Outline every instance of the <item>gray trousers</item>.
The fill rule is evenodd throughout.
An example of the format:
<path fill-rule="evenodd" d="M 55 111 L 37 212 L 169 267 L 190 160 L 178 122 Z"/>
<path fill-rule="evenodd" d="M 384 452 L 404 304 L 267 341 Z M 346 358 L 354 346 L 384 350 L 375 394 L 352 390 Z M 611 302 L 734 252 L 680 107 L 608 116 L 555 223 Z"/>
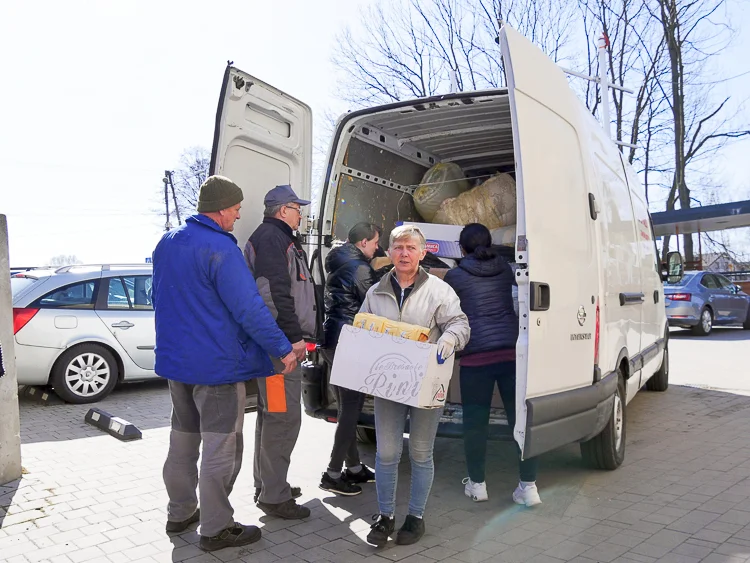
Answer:
<path fill-rule="evenodd" d="M 292 499 L 291 488 L 287 480 L 291 456 L 299 434 L 301 422 L 301 371 L 299 367 L 289 374 L 258 379 L 258 406 L 255 436 L 254 475 L 255 487 L 261 489 L 259 501 L 270 504 L 279 504 Z"/>
<path fill-rule="evenodd" d="M 214 536 L 233 524 L 234 511 L 228 499 L 241 468 L 243 451 L 243 431 L 245 396 L 245 383 L 210 386 L 185 384 L 169 380 L 169 386 L 172 402 L 172 414 L 169 452 L 163 470 L 163 478 L 169 498 L 168 509 L 168 521 L 184 521 L 194 513 L 198 506 L 197 487 L 200 498 L 200 533 L 204 536 Z M 197 467 L 202 441 L 202 450 L 200 475 Z"/>

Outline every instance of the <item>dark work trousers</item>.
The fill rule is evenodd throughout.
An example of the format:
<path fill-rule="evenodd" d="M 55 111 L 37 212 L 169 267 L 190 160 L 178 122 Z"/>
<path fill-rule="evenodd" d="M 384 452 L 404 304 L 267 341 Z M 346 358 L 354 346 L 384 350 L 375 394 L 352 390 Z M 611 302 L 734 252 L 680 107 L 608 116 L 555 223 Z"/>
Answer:
<path fill-rule="evenodd" d="M 510 361 L 475 367 L 460 367 L 460 385 L 463 410 L 463 434 L 465 453 L 469 477 L 473 483 L 485 482 L 486 451 L 491 403 L 495 384 L 497 384 L 506 413 L 509 427 L 512 433 L 516 420 L 515 412 L 516 374 L 516 361 Z M 520 449 L 516 443 L 519 460 L 520 481 L 531 482 L 536 481 L 537 467 L 537 459 L 533 458 L 520 461 Z"/>
<path fill-rule="evenodd" d="M 258 402 L 255 437 L 254 468 L 254 485 L 261 490 L 259 501 L 269 504 L 280 504 L 292 499 L 291 488 L 287 479 L 292 453 L 297 441 L 301 424 L 301 370 L 299 366 L 289 374 L 279 374 L 264 378 L 258 378 Z"/>
<path fill-rule="evenodd" d="M 359 417 L 363 407 L 365 395 L 361 392 L 331 385 L 337 403 L 338 415 L 333 447 L 328 468 L 329 471 L 338 473 L 342 471 L 345 461 L 348 468 L 353 467 L 361 464 L 357 444 L 356 433 Z M 332 365 L 336 349 L 320 349 L 327 364 Z"/>
<path fill-rule="evenodd" d="M 245 382 L 211 386 L 185 384 L 169 380 L 169 386 L 172 403 L 171 429 L 169 450 L 163 470 L 163 477 L 169 498 L 168 511 L 168 521 L 186 521 L 195 511 L 198 506 L 197 487 L 200 497 L 200 533 L 204 536 L 214 536 L 234 524 L 233 509 L 228 499 L 241 467 L 243 455 L 243 431 L 245 396 Z M 200 474 L 197 468 L 201 443 L 202 447 Z"/>

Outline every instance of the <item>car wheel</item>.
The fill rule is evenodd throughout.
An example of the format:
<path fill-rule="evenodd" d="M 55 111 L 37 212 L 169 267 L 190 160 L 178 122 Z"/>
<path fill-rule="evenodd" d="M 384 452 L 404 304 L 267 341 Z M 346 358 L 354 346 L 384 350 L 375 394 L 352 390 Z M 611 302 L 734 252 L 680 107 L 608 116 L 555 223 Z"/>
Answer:
<path fill-rule="evenodd" d="M 587 465 L 598 469 L 613 470 L 619 467 L 624 462 L 626 435 L 626 415 L 624 379 L 621 371 L 618 367 L 618 383 L 609 420 L 602 432 L 593 438 L 580 444 L 582 456 Z"/>
<path fill-rule="evenodd" d="M 699 323 L 694 327 L 692 329 L 693 334 L 700 336 L 708 336 L 711 332 L 713 328 L 713 315 L 710 309 L 704 308 L 701 312 Z"/>
<path fill-rule="evenodd" d="M 375 429 L 366 427 L 358 426 L 357 429 L 356 434 L 358 442 L 365 444 L 376 444 L 376 433 Z"/>
<path fill-rule="evenodd" d="M 743 324 L 743 329 L 746 330 L 750 330 L 750 307 L 749 305 L 746 318 Z"/>
<path fill-rule="evenodd" d="M 54 389 L 57 395 L 67 402 L 77 404 L 86 404 L 100 401 L 112 392 L 118 381 L 118 365 L 112 353 L 103 346 L 95 344 L 83 344 L 72 348 L 61 355 L 53 368 L 51 380 Z"/>
<path fill-rule="evenodd" d="M 647 380 L 646 385 L 646 390 L 661 392 L 666 391 L 668 387 L 669 369 L 669 357 L 668 340 L 665 345 L 662 364 L 660 368 L 652 377 Z"/>

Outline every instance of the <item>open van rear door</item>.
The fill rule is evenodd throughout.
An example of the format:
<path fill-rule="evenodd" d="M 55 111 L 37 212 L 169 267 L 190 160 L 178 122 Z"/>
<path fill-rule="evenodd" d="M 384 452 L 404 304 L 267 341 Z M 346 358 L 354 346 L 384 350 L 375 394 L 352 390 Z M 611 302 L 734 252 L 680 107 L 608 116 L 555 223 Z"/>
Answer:
<path fill-rule="evenodd" d="M 276 185 L 289 184 L 302 199 L 311 199 L 312 125 L 312 112 L 310 107 L 279 90 L 229 65 L 225 73 L 217 111 L 211 160 L 210 173 L 226 176 L 242 188 L 244 195 L 240 219 L 235 225 L 234 233 L 241 248 L 262 220 L 264 207 L 263 200 L 266 193 Z"/>
<path fill-rule="evenodd" d="M 503 26 L 499 39 L 509 91 L 514 143 L 518 213 L 516 255 L 518 268 L 520 333 L 517 349 L 517 421 L 513 434 L 527 459 L 588 436 L 596 425 L 597 387 L 595 383 L 595 354 L 599 277 L 595 221 L 589 199 L 589 183 L 582 146 L 586 141 L 584 134 L 592 124 L 585 117 L 585 109 L 570 88 L 564 74 L 543 52 L 513 29 Z"/>

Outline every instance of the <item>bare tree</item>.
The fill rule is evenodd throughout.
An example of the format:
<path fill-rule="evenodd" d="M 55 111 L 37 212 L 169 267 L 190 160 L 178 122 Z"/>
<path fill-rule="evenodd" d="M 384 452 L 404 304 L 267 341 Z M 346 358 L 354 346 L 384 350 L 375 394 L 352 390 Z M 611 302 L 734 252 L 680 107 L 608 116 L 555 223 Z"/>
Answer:
<path fill-rule="evenodd" d="M 76 255 L 59 255 L 52 257 L 49 261 L 49 265 L 55 267 L 59 267 L 73 265 L 82 264 L 82 261 L 79 260 Z"/>
<path fill-rule="evenodd" d="M 177 213 L 183 218 L 195 213 L 197 206 L 200 187 L 209 175 L 210 157 L 210 151 L 203 147 L 196 146 L 188 148 L 181 154 L 178 167 L 173 171 L 174 187 L 174 193 L 168 192 L 168 198 L 170 202 L 169 218 L 171 224 L 177 225 Z M 164 193 L 164 184 L 160 188 L 160 195 L 163 201 Z M 165 209 L 161 209 L 160 215 L 165 218 Z"/>
<path fill-rule="evenodd" d="M 388 3 L 372 5 L 362 13 L 362 27 L 366 33 L 346 28 L 338 37 L 332 60 L 340 72 L 338 93 L 348 102 L 356 106 L 429 96 L 450 91 L 452 81 L 459 91 L 502 86 L 504 80 L 498 47 L 495 42 L 498 32 L 498 16 L 535 42 L 555 61 L 565 60 L 570 54 L 569 28 L 574 14 L 574 6 L 564 0 L 392 0 Z"/>

